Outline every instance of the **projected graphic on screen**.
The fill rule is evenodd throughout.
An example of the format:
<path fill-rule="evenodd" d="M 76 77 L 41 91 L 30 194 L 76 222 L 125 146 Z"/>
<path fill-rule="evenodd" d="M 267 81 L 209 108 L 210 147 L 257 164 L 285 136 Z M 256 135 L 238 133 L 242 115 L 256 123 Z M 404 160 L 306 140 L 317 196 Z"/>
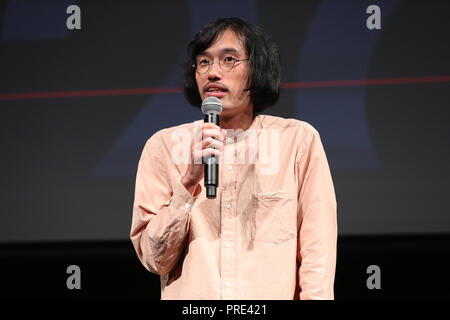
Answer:
<path fill-rule="evenodd" d="M 172 3 L 152 2 L 66 1 L 41 1 L 17 0 L 0 3 L 0 64 L 1 160 L 2 216 L 0 226 L 0 241 L 95 239 L 126 239 L 128 235 L 136 169 L 142 148 L 149 137 L 160 129 L 201 119 L 201 111 L 189 105 L 182 94 L 181 76 L 187 45 L 195 32 L 208 21 L 221 16 L 237 16 L 264 27 L 279 46 L 283 68 L 282 91 L 279 103 L 265 113 L 307 121 L 320 132 L 335 182 L 340 234 L 356 234 L 426 232 L 450 232 L 448 193 L 449 161 L 450 49 L 448 43 L 450 24 L 445 14 L 450 8 L 446 1 L 377 1 L 379 12 L 368 7 L 375 4 L 369 1 L 318 1 L 265 3 L 258 1 L 207 2 L 195 0 Z M 67 29 L 68 17 L 76 11 L 66 9 L 74 4 L 80 9 L 80 27 Z M 376 11 L 380 21 L 372 20 Z"/>

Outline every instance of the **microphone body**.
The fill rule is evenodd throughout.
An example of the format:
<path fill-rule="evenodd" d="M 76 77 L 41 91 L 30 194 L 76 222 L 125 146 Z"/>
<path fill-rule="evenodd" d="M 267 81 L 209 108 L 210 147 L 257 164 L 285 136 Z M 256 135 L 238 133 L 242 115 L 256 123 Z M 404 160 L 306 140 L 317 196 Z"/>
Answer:
<path fill-rule="evenodd" d="M 219 171 L 218 158 L 214 156 L 210 156 L 204 159 L 204 185 L 206 189 L 206 194 L 207 198 L 212 199 L 216 198 L 217 190 L 219 183 Z M 218 98 L 214 97 L 208 97 L 203 101 L 202 106 L 202 111 L 204 115 L 204 123 L 213 123 L 219 127 L 220 121 L 220 114 L 222 110 L 222 102 Z"/>

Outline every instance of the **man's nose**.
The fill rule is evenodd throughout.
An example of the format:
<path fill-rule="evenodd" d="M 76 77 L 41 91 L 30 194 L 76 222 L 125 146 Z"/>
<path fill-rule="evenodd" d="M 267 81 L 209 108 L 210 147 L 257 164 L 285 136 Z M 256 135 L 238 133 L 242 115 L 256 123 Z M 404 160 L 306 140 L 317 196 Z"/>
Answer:
<path fill-rule="evenodd" d="M 217 62 L 213 63 L 210 67 L 210 69 L 208 73 L 208 79 L 211 80 L 216 79 L 220 79 L 220 68 L 218 60 Z"/>

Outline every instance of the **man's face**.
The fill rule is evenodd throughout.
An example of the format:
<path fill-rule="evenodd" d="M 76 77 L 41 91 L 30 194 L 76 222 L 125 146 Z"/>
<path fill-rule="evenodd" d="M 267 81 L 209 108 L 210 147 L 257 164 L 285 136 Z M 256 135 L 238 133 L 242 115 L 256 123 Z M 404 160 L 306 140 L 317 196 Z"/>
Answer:
<path fill-rule="evenodd" d="M 226 29 L 211 46 L 197 56 L 197 66 L 201 63 L 214 62 L 209 71 L 203 74 L 195 73 L 196 80 L 201 99 L 203 100 L 209 96 L 214 96 L 218 98 L 222 101 L 223 107 L 222 115 L 231 114 L 245 110 L 252 107 L 249 95 L 249 91 L 244 91 L 248 85 L 248 60 L 235 62 L 234 68 L 230 70 L 226 70 L 219 66 L 219 60 L 225 64 L 225 61 L 247 59 L 247 53 L 242 41 L 237 36 L 233 31 Z"/>

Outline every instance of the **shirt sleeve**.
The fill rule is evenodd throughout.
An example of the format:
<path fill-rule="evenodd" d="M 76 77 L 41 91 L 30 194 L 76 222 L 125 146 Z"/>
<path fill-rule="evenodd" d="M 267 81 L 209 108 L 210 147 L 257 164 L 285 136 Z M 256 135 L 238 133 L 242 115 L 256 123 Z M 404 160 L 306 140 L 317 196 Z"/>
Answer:
<path fill-rule="evenodd" d="M 334 281 L 336 262 L 337 238 L 337 208 L 334 188 L 329 167 L 322 143 L 318 132 L 314 131 L 309 137 L 309 141 L 302 152 L 297 169 L 300 187 L 298 211 L 300 223 L 297 258 L 299 263 L 298 280 L 301 300 L 323 299 L 330 300 L 334 299 Z"/>
<path fill-rule="evenodd" d="M 151 272 L 161 275 L 167 275 L 175 265 L 183 252 L 189 230 L 190 214 L 193 204 L 201 190 L 201 185 L 197 186 L 193 197 L 181 182 L 181 175 L 171 180 L 168 170 L 171 158 L 164 155 L 161 139 L 156 132 L 147 142 L 142 152 L 137 171 L 130 238 L 141 263 Z"/>

